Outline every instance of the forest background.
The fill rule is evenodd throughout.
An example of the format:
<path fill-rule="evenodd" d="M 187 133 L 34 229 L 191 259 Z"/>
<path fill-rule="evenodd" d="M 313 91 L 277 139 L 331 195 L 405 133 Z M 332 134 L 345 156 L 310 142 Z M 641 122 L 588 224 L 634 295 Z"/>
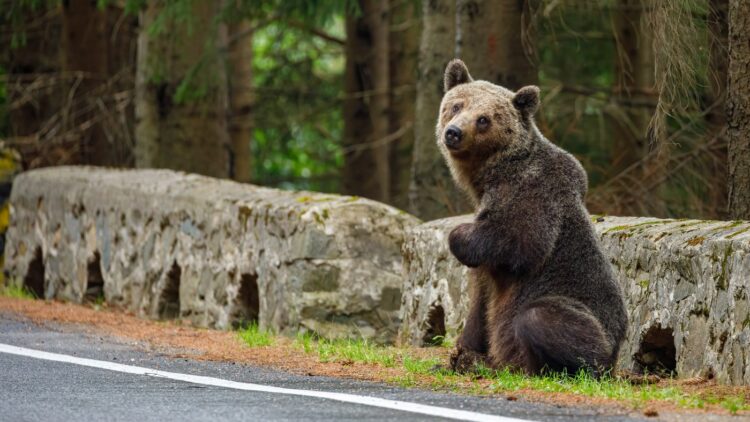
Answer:
<path fill-rule="evenodd" d="M 64 0 L 0 0 L 0 148 L 24 170 L 54 165 L 85 164 L 121 167 L 163 167 L 267 186 L 358 195 L 389 203 L 427 220 L 469 211 L 468 202 L 455 188 L 435 144 L 435 123 L 442 90 L 442 71 L 450 58 L 463 58 L 474 77 L 515 89 L 534 83 L 542 87 L 542 106 L 536 124 L 551 141 L 575 154 L 589 173 L 588 207 L 592 213 L 688 218 L 750 219 L 750 3 L 745 0 L 227 0 Z"/>

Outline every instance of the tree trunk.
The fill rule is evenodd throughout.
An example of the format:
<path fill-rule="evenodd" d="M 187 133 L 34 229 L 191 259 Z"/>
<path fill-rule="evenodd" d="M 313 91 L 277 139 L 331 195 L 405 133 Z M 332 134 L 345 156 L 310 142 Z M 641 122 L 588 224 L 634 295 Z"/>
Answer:
<path fill-rule="evenodd" d="M 232 147 L 232 158 L 231 175 L 234 180 L 241 182 L 250 182 L 252 178 L 251 145 L 253 125 L 252 118 L 253 95 L 252 82 L 252 38 L 250 22 L 246 19 L 229 25 L 229 32 L 230 43 L 229 48 L 229 102 L 230 106 L 229 115 L 229 131 Z"/>
<path fill-rule="evenodd" d="M 729 55 L 727 98 L 727 113 L 728 127 L 727 134 L 729 145 L 729 213 L 733 219 L 750 219 L 750 61 L 750 3 L 745 0 L 729 0 L 729 33 L 728 37 Z"/>
<path fill-rule="evenodd" d="M 392 6 L 390 17 L 390 85 L 390 133 L 394 135 L 400 134 L 390 145 L 390 174 L 391 188 L 390 195 L 392 204 L 401 209 L 406 209 L 408 205 L 408 196 L 414 139 L 415 99 L 415 88 L 417 73 L 420 25 L 417 17 L 415 1 L 407 0 L 396 0 Z"/>
<path fill-rule="evenodd" d="M 103 9 L 96 7 L 96 2 L 75 0 L 59 3 L 55 2 L 39 7 L 21 8 L 22 27 L 32 28 L 24 45 L 8 49 L 4 65 L 8 73 L 7 94 L 12 105 L 9 110 L 10 136 L 6 141 L 21 152 L 25 169 L 54 165 L 87 164 L 117 166 L 132 166 L 132 137 L 133 117 L 131 99 L 134 71 L 136 18 L 126 15 L 122 9 L 112 3 Z"/>
<path fill-rule="evenodd" d="M 439 112 L 439 107 L 443 94 L 443 75 L 446 65 L 454 56 L 449 46 L 455 45 L 455 27 L 456 17 L 455 0 L 422 0 L 422 31 L 420 39 L 416 101 L 415 136 L 409 198 L 409 211 L 426 221 L 471 211 L 471 205 L 467 198 L 457 189 L 436 144 L 436 124 Z"/>
<path fill-rule="evenodd" d="M 506 0 L 457 0 L 457 26 L 456 47 L 457 55 L 464 60 L 475 78 L 482 79 L 501 85 L 513 91 L 523 86 L 538 83 L 537 70 L 528 53 L 529 36 L 528 29 L 529 14 L 527 9 L 530 1 Z"/>
<path fill-rule="evenodd" d="M 344 158 L 343 181 L 344 191 L 348 194 L 357 195 L 384 202 L 390 202 L 390 190 L 389 145 L 389 93 L 390 87 L 389 66 L 389 34 L 388 1 L 372 0 L 360 0 L 361 17 L 348 16 L 346 24 L 347 41 L 345 48 L 346 58 L 344 116 Z"/>
<path fill-rule="evenodd" d="M 134 153 L 136 167 L 158 167 L 160 162 L 161 117 L 159 111 L 160 106 L 158 102 L 158 88 L 152 78 L 152 62 L 156 62 L 160 54 L 164 54 L 168 49 L 168 42 L 164 39 L 156 39 L 157 36 L 151 36 L 148 30 L 156 19 L 160 8 L 155 4 L 150 4 L 140 13 L 139 20 L 140 27 L 137 50 L 135 96 L 135 106 L 136 124 L 135 133 L 136 141 Z"/>
<path fill-rule="evenodd" d="M 707 142 L 714 146 L 709 149 L 710 153 L 709 174 L 708 206 L 708 214 L 705 218 L 723 219 L 727 218 L 728 180 L 726 126 L 726 94 L 728 61 L 727 50 L 728 24 L 727 16 L 728 10 L 728 0 L 710 0 L 710 7 L 707 27 L 710 32 L 710 38 L 708 76 L 710 87 L 707 106 L 711 107 L 707 114 L 706 119 L 708 125 Z"/>
<path fill-rule="evenodd" d="M 99 9 L 96 2 L 88 0 L 70 0 L 62 3 L 62 27 L 61 60 L 63 72 L 80 72 L 81 76 L 70 81 L 70 90 L 79 99 L 90 95 L 100 85 L 106 82 L 108 75 L 108 59 L 107 14 L 106 9 Z M 82 162 L 90 164 L 103 165 L 117 165 L 116 150 L 109 146 L 103 130 L 100 124 L 94 124 L 90 129 L 81 131 Z M 66 113 L 64 127 L 68 130 L 76 130 L 76 126 L 92 121 L 99 110 L 94 109 L 80 115 L 76 113 Z"/>
<path fill-rule="evenodd" d="M 227 97 L 224 66 L 220 56 L 214 51 L 207 51 L 204 47 L 213 30 L 217 29 L 211 24 L 219 10 L 220 2 L 192 2 L 191 15 L 193 20 L 189 26 L 182 22 L 166 21 L 162 32 L 152 36 L 148 30 L 159 12 L 159 6 L 154 2 L 149 2 L 146 10 L 141 13 L 141 32 L 139 36 L 136 87 L 136 166 L 141 167 L 168 168 L 218 177 L 227 177 L 229 173 L 229 140 L 227 126 Z M 187 98 L 179 102 L 175 95 L 182 82 L 189 76 L 192 78 Z"/>

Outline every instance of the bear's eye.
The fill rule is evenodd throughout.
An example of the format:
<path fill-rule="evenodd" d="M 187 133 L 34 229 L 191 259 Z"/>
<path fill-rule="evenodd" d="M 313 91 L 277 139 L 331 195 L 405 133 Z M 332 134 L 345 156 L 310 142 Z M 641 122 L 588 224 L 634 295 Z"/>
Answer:
<path fill-rule="evenodd" d="M 458 104 L 454 104 L 452 108 L 452 112 L 455 113 L 456 113 L 460 110 L 461 106 Z"/>
<path fill-rule="evenodd" d="M 480 126 L 486 126 L 489 124 L 489 120 L 487 117 L 483 116 L 482 116 L 478 118 L 477 123 Z"/>

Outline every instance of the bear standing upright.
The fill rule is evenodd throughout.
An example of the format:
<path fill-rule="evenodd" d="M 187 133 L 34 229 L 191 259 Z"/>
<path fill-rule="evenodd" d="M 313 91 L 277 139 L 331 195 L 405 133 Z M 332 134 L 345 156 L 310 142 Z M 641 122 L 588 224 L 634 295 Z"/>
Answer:
<path fill-rule="evenodd" d="M 587 186 L 586 174 L 579 162 L 570 154 L 548 141 L 537 128 L 533 118 L 539 104 L 539 89 L 534 86 L 522 87 L 516 93 L 485 81 L 474 81 L 463 62 L 454 59 L 446 68 L 444 79 L 445 92 L 437 126 L 437 142 L 457 184 L 469 194 L 476 207 L 475 222 L 456 227 L 449 235 L 450 250 L 459 261 L 470 268 L 472 291 L 469 315 L 451 358 L 451 366 L 458 371 L 472 370 L 477 362 L 494 368 L 511 367 L 533 374 L 548 370 L 574 373 L 583 368 L 597 374 L 614 367 L 627 324 L 622 292 L 600 247 L 584 202 Z"/>

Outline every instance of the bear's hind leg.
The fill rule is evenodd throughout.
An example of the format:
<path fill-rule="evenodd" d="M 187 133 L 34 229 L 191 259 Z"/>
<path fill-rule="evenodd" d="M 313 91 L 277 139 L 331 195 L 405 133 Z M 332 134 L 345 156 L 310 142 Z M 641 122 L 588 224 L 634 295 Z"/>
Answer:
<path fill-rule="evenodd" d="M 559 372 L 565 371 L 572 375 L 583 369 L 590 371 L 596 376 L 611 368 L 614 363 L 613 349 L 601 324 L 584 305 L 572 299 L 560 297 L 548 297 L 531 304 L 513 319 L 513 328 L 521 350 L 526 354 L 526 370 L 530 373 L 538 373 L 548 370 Z"/>

